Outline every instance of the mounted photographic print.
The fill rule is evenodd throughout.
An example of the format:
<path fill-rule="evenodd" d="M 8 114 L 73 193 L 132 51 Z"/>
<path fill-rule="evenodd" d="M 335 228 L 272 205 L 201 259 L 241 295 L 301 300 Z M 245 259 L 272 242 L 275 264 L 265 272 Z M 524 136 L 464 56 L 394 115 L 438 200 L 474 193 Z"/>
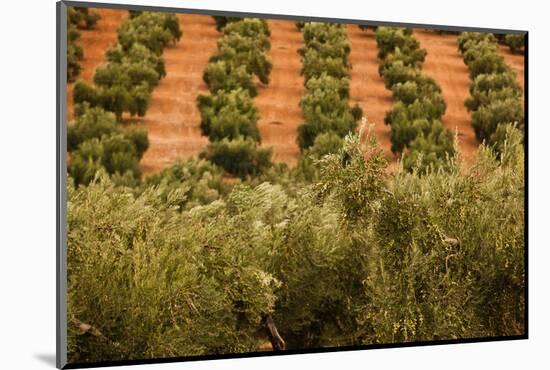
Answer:
<path fill-rule="evenodd" d="M 90 3 L 58 2 L 58 307 L 57 366 L 69 368 L 457 343 L 527 338 L 526 148 L 527 144 L 527 32 L 308 17 Z"/>

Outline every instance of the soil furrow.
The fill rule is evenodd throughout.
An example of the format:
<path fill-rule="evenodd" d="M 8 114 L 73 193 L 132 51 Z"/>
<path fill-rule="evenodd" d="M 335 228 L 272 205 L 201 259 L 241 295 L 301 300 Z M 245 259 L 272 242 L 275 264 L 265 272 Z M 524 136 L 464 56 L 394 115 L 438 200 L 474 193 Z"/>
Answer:
<path fill-rule="evenodd" d="M 479 144 L 472 126 L 470 114 L 463 103 L 469 96 L 469 89 L 470 81 L 468 68 L 464 63 L 457 46 L 457 36 L 449 34 L 438 34 L 429 30 L 414 29 L 414 36 L 419 41 L 422 48 L 426 49 L 427 55 L 422 68 L 427 75 L 435 79 L 441 88 L 447 107 L 442 119 L 444 125 L 458 135 L 458 143 L 460 154 L 467 164 L 472 163 Z"/>
<path fill-rule="evenodd" d="M 384 82 L 378 73 L 378 66 L 379 64 L 377 56 L 378 50 L 373 30 L 362 30 L 356 25 L 347 25 L 347 31 L 351 50 L 349 59 L 352 66 L 350 84 L 350 105 L 359 104 L 363 111 L 364 116 L 369 124 L 373 125 L 373 132 L 379 144 L 383 149 L 386 156 L 389 161 L 394 161 L 396 157 L 391 151 L 391 126 L 384 124 L 384 118 L 386 114 L 391 108 L 393 101 L 391 91 L 385 88 Z"/>
<path fill-rule="evenodd" d="M 515 54 L 511 53 L 508 46 L 499 44 L 499 50 L 505 61 L 508 66 L 510 66 L 517 76 L 517 79 L 523 91 L 524 91 L 524 71 L 525 67 L 524 62 L 524 57 L 523 53 L 519 54 Z"/>
<path fill-rule="evenodd" d="M 296 141 L 297 137 L 297 128 L 303 121 L 303 115 L 299 103 L 304 93 L 303 78 L 300 73 L 302 64 L 300 56 L 297 51 L 303 44 L 301 32 L 297 29 L 294 21 L 276 20 L 268 20 L 269 27 L 271 32 L 271 48 L 267 55 L 273 65 L 270 77 L 270 83 L 266 86 L 259 84 L 258 95 L 255 99 L 255 103 L 259 110 L 260 116 L 258 127 L 260 131 L 262 147 L 273 147 L 273 161 L 286 163 L 291 166 L 295 165 L 300 155 L 300 151 Z"/>
<path fill-rule="evenodd" d="M 148 111 L 143 118 L 134 118 L 126 121 L 140 122 L 147 126 L 150 145 L 143 157 L 140 164 L 143 174 L 147 175 L 157 172 L 174 163 L 178 157 L 185 158 L 198 155 L 208 142 L 208 138 L 201 135 L 200 126 L 201 116 L 196 104 L 197 95 L 208 93 L 208 89 L 202 78 L 203 73 L 210 57 L 215 53 L 217 40 L 220 34 L 216 30 L 212 17 L 203 15 L 179 14 L 180 25 L 183 35 L 178 43 L 165 49 L 163 56 L 165 61 L 167 75 L 153 91 Z"/>
<path fill-rule="evenodd" d="M 83 49 L 84 54 L 80 64 L 82 68 L 77 78 L 89 81 L 92 80 L 96 67 L 105 61 L 105 54 L 108 49 L 116 44 L 117 40 L 117 31 L 124 17 L 128 15 L 127 10 L 101 9 L 91 8 L 90 11 L 97 13 L 101 16 L 94 28 L 90 30 L 79 30 L 81 35 L 77 42 Z M 73 119 L 74 114 L 73 107 L 73 90 L 74 82 L 67 84 L 67 116 L 69 121 Z"/>

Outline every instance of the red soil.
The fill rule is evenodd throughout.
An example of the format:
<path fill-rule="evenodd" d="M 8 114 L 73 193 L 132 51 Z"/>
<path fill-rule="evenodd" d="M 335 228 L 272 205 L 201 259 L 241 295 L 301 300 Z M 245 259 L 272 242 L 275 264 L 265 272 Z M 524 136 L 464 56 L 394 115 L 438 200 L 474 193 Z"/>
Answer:
<path fill-rule="evenodd" d="M 350 86 L 350 105 L 359 104 L 368 123 L 373 125 L 373 132 L 379 144 L 385 152 L 386 156 L 389 161 L 393 161 L 397 158 L 391 151 L 391 126 L 384 124 L 384 118 L 387 112 L 391 109 L 393 102 L 391 91 L 386 89 L 383 80 L 378 73 L 378 66 L 379 64 L 377 56 L 378 50 L 373 30 L 360 30 L 357 25 L 347 25 L 348 38 L 351 49 L 349 59 L 352 66 Z"/>
<path fill-rule="evenodd" d="M 268 57 L 274 65 L 270 75 L 270 82 L 267 86 L 259 85 L 258 95 L 255 99 L 255 103 L 259 110 L 260 116 L 258 127 L 260 131 L 262 147 L 273 147 L 273 162 L 284 162 L 291 166 L 295 165 L 300 155 L 300 151 L 296 141 L 297 137 L 297 128 L 303 121 L 303 115 L 299 103 L 304 93 L 303 78 L 300 74 L 302 64 L 300 56 L 297 51 L 302 45 L 303 40 L 301 32 L 296 28 L 294 21 L 278 20 L 267 20 L 271 33 L 271 48 L 268 53 Z"/>
<path fill-rule="evenodd" d="M 524 91 L 524 53 L 519 54 L 515 54 L 511 53 L 508 46 L 499 44 L 499 50 L 505 61 L 507 65 L 509 65 L 516 73 L 518 82 L 519 82 L 522 89 Z"/>
<path fill-rule="evenodd" d="M 165 49 L 163 56 L 165 61 L 167 75 L 153 91 L 149 108 L 145 117 L 136 119 L 127 119 L 127 121 L 141 122 L 147 126 L 150 145 L 140 163 L 143 174 L 148 175 L 159 171 L 175 162 L 178 157 L 185 158 L 198 155 L 208 142 L 207 138 L 201 135 L 200 126 L 200 113 L 196 104 L 197 95 L 208 93 L 207 85 L 201 79 L 208 60 L 216 51 L 216 42 L 219 36 L 212 17 L 203 15 L 178 14 L 183 35 L 178 43 Z"/>
<path fill-rule="evenodd" d="M 81 35 L 77 42 L 83 48 L 84 56 L 80 63 L 82 68 L 80 73 L 77 79 L 81 79 L 91 81 L 97 66 L 101 64 L 105 59 L 105 52 L 117 43 L 117 31 L 123 19 L 129 13 L 125 10 L 103 9 L 90 8 L 91 11 L 97 13 L 101 16 L 94 28 L 90 30 L 80 30 Z M 73 82 L 67 84 L 67 117 L 69 121 L 73 118 Z"/>
<path fill-rule="evenodd" d="M 465 100 L 469 95 L 469 88 L 470 82 L 468 69 L 459 52 L 455 35 L 439 34 L 429 30 L 414 29 L 414 36 L 427 51 L 427 56 L 422 68 L 425 73 L 435 79 L 440 86 L 447 105 L 447 109 L 442 119 L 444 125 L 453 131 L 458 133 L 458 139 L 459 153 L 467 164 L 472 163 L 479 145 L 472 126 L 470 114 L 464 105 Z"/>

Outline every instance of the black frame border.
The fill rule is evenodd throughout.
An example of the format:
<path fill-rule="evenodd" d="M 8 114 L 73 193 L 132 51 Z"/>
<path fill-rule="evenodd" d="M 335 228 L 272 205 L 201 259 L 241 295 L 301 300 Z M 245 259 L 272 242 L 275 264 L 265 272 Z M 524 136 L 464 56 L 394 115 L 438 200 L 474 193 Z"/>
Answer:
<path fill-rule="evenodd" d="M 57 208 L 56 213 L 56 367 L 60 369 L 73 369 L 166 363 L 276 356 L 354 351 L 373 349 L 402 348 L 456 344 L 465 344 L 519 340 L 529 339 L 529 245 L 528 240 L 529 228 L 528 217 L 529 183 L 528 179 L 529 135 L 529 87 L 528 73 L 529 47 L 529 31 L 525 30 L 503 29 L 397 22 L 289 15 L 185 8 L 61 0 L 56 3 L 56 44 L 57 48 L 56 73 L 56 197 Z M 253 17 L 257 18 L 340 23 L 373 26 L 386 26 L 431 29 L 462 32 L 466 31 L 514 34 L 523 34 L 525 38 L 524 57 L 524 115 L 525 119 L 524 140 L 524 248 L 525 293 L 524 334 L 515 336 L 502 336 L 414 342 L 391 343 L 280 351 L 276 352 L 255 352 L 192 356 L 182 356 L 162 358 L 78 363 L 68 363 L 66 347 L 67 341 L 66 296 L 67 291 L 66 230 L 66 182 L 67 178 L 66 169 L 66 87 L 67 83 L 66 72 L 66 6 L 94 8 L 151 11 L 218 16 Z"/>

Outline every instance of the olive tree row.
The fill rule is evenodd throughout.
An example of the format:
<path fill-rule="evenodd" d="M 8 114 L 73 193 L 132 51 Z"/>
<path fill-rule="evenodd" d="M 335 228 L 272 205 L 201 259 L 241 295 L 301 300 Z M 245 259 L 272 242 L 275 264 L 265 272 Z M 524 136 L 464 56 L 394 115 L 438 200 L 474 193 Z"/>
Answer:
<path fill-rule="evenodd" d="M 74 85 L 75 121 L 68 126 L 68 150 L 71 154 L 69 160 L 68 170 L 75 184 L 88 185 L 95 177 L 97 172 L 102 169 L 112 176 L 115 183 L 133 186 L 137 185 L 141 176 L 139 162 L 149 144 L 146 128 L 131 125 L 123 127 L 120 123 L 124 112 L 143 116 L 146 111 L 152 90 L 166 73 L 161 51 L 168 45 L 181 37 L 178 18 L 173 14 L 145 12 L 132 13 L 121 25 L 118 31 L 118 44 L 106 52 L 107 62 L 97 68 L 93 78 L 93 85 L 79 79 Z"/>
<path fill-rule="evenodd" d="M 501 33 L 493 33 L 493 35 L 497 40 L 499 44 L 506 45 L 509 49 L 511 53 L 516 54 L 520 54 L 524 52 L 526 34 L 516 33 L 511 34 Z"/>
<path fill-rule="evenodd" d="M 470 96 L 465 100 L 465 105 L 471 113 L 473 126 L 478 140 L 486 142 L 497 149 L 502 146 L 504 128 L 500 129 L 501 126 L 514 126 L 522 131 L 524 124 L 524 112 L 522 104 L 522 91 L 512 70 L 505 62 L 503 57 L 499 54 L 497 46 L 497 39 L 492 33 L 464 32 L 458 37 L 457 42 L 465 63 L 469 67 L 471 77 Z"/>
<path fill-rule="evenodd" d="M 391 125 L 392 130 L 391 135 L 392 151 L 403 155 L 403 163 L 405 168 L 409 170 L 416 168 L 421 172 L 431 168 L 439 168 L 447 165 L 447 158 L 453 155 L 454 150 L 452 133 L 442 125 L 441 118 L 447 108 L 440 87 L 434 79 L 423 74 L 421 68 L 426 56 L 426 52 L 412 34 L 412 29 L 404 28 L 378 27 L 376 31 L 376 39 L 378 47 L 379 67 L 379 74 L 383 77 L 386 88 L 392 90 L 394 102 L 392 109 L 385 116 L 385 123 Z"/>
<path fill-rule="evenodd" d="M 318 135 L 330 133 L 342 138 L 356 128 L 356 122 L 362 117 L 362 112 L 359 106 L 349 107 L 349 73 L 351 66 L 349 62 L 349 56 L 350 48 L 345 29 L 342 25 L 337 24 L 314 22 L 306 22 L 298 26 L 302 31 L 305 46 L 298 51 L 302 57 L 302 71 L 306 92 L 300 103 L 304 116 L 304 122 L 298 129 L 298 144 L 303 153 L 314 144 Z M 312 153 L 323 152 L 325 150 L 313 150 Z M 332 143 L 339 140 L 331 140 Z"/>
<path fill-rule="evenodd" d="M 79 107 L 80 111 L 73 122 L 68 126 L 67 139 L 67 149 L 70 154 L 68 171 L 76 185 L 82 184 L 87 185 L 95 178 L 96 172 L 103 168 L 108 174 L 113 175 L 113 181 L 123 185 L 136 185 L 140 177 L 139 161 L 149 145 L 146 128 L 133 125 L 123 127 L 118 123 L 114 114 L 99 107 L 90 108 L 87 103 Z"/>
<path fill-rule="evenodd" d="M 99 14 L 90 12 L 88 8 L 72 7 L 68 7 L 67 10 L 67 80 L 72 81 L 77 77 L 81 70 L 80 62 L 83 57 L 83 50 L 81 46 L 77 44 L 77 41 L 80 37 L 79 29 L 89 29 L 94 27 L 96 23 L 100 18 Z"/>
<path fill-rule="evenodd" d="M 524 207 L 524 154 L 518 132 L 509 131 L 502 161 L 482 144 L 474 167 L 460 171 L 439 171 L 420 176 L 404 172 L 388 173 L 384 156 L 371 142 L 361 146 L 358 136 L 344 138 L 343 143 L 326 133 L 316 137 L 332 153 L 321 160 L 321 177 L 312 185 L 301 183 L 294 188 L 266 183 L 255 186 L 240 184 L 224 197 L 220 170 L 207 163 L 182 162 L 151 180 L 151 185 L 136 194 L 135 189 L 115 186 L 109 178 L 101 176 L 88 187 L 68 186 L 68 355 L 71 362 L 83 363 L 96 361 L 252 352 L 265 342 L 268 317 L 276 325 L 280 340 L 288 350 L 519 335 L 525 334 Z M 98 331 L 83 331 L 81 323 Z"/>
<path fill-rule="evenodd" d="M 270 47 L 270 31 L 265 20 L 253 18 L 237 18 L 215 17 L 217 27 L 223 33 L 217 44 L 217 52 L 211 57 L 203 75 L 203 79 L 209 88 L 210 94 L 198 96 L 197 102 L 201 115 L 201 130 L 203 135 L 208 136 L 210 143 L 200 156 L 225 169 L 228 173 L 243 178 L 260 173 L 270 166 L 271 149 L 259 148 L 260 136 L 257 124 L 259 114 L 252 98 L 257 95 L 256 78 L 263 84 L 269 83 L 269 76 L 272 66 L 266 54 Z"/>
<path fill-rule="evenodd" d="M 130 17 L 123 22 L 118 31 L 118 44 L 107 52 L 107 62 L 98 67 L 93 78 L 93 85 L 81 80 L 75 82 L 74 99 L 75 104 L 87 102 L 92 106 L 99 106 L 109 111 L 114 112 L 120 121 L 124 112 L 128 112 L 132 115 L 144 116 L 148 107 L 152 90 L 165 75 L 164 62 L 162 56 L 163 49 L 183 36 L 179 26 L 179 21 L 176 14 L 148 12 L 141 12 Z"/>
<path fill-rule="evenodd" d="M 523 52 L 525 47 L 525 38 L 526 36 L 522 34 L 507 34 L 505 37 L 505 42 L 506 44 L 509 48 L 512 53 L 518 53 L 518 54 Z"/>

